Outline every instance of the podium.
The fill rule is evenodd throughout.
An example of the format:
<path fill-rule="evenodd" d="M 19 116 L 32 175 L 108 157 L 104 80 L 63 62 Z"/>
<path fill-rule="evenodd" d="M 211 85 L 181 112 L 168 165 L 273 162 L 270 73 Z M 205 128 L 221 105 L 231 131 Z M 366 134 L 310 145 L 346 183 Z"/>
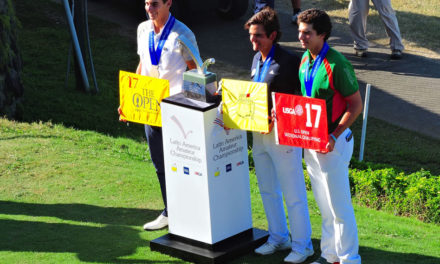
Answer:
<path fill-rule="evenodd" d="M 242 254 L 248 253 L 267 240 L 267 231 L 252 228 L 247 141 L 246 132 L 238 130 L 224 130 L 220 123 L 217 107 L 218 103 L 208 103 L 187 98 L 181 93 L 164 99 L 161 103 L 167 197 L 167 201 L 169 225 L 169 234 L 161 237 L 150 242 L 150 249 L 187 260 L 200 263 L 222 263 Z"/>

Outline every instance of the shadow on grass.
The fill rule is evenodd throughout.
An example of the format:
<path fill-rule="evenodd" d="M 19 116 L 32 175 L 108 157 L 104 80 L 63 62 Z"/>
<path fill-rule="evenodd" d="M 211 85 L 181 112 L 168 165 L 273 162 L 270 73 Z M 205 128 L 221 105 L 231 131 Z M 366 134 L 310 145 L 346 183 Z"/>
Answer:
<path fill-rule="evenodd" d="M 0 214 L 36 216 L 37 217 L 55 217 L 64 220 L 95 223 L 99 224 L 120 225 L 129 225 L 140 226 L 149 220 L 154 220 L 161 211 L 155 210 L 131 208 L 111 207 L 103 207 L 85 204 L 48 204 L 26 203 L 7 201 L 0 201 Z"/>
<path fill-rule="evenodd" d="M 80 223 L 99 224 L 104 224 L 104 227 L 89 226 L 77 224 L 56 223 L 16 220 L 0 220 L 0 251 L 33 252 L 49 252 L 54 253 L 71 252 L 76 253 L 81 261 L 92 262 L 123 263 L 161 263 L 159 261 L 124 259 L 120 258 L 134 254 L 138 247 L 146 246 L 149 242 L 139 237 L 139 231 L 128 226 L 140 226 L 145 222 L 156 217 L 160 211 L 131 208 L 109 208 L 83 204 L 48 204 L 22 203 L 6 201 L 0 201 L 0 213 L 7 215 L 20 215 L 42 217 L 55 217 L 67 221 L 75 221 Z M 392 252 L 375 248 L 361 246 L 359 251 L 364 263 L 400 263 L 420 263 L 429 264 L 440 263 L 440 258 L 411 253 Z M 289 252 L 279 252 L 270 256 L 258 256 L 252 253 L 236 259 L 231 263 L 280 263 Z M 316 252 L 306 263 L 310 263 L 320 255 L 320 241 L 313 238 L 313 245 Z M 167 263 L 174 263 L 171 261 L 163 261 Z"/>
<path fill-rule="evenodd" d="M 77 224 L 55 223 L 4 219 L 0 220 L 0 251 L 31 252 L 45 252 L 56 253 L 69 252 L 76 253 L 79 260 L 89 262 L 124 263 L 161 263 L 161 261 L 151 261 L 147 259 L 120 259 L 120 258 L 134 254 L 137 248 L 146 246 L 149 242 L 139 236 L 139 230 L 129 227 L 129 225 L 141 226 L 145 221 L 154 219 L 160 211 L 129 208 L 108 208 L 83 204 L 41 204 L 0 201 L 0 213 L 7 215 L 18 215 L 48 217 L 55 217 L 63 221 L 77 221 Z M 81 225 L 80 223 L 95 224 L 105 224 L 101 227 Z M 164 261 L 169 264 L 173 261 Z"/>
<path fill-rule="evenodd" d="M 122 259 L 118 258 L 134 254 L 137 248 L 146 245 L 146 241 L 141 239 L 139 235 L 139 231 L 129 227 L 112 225 L 101 227 L 95 227 L 69 224 L 36 222 L 32 221 L 10 220 L 0 220 L 0 228 L 2 235 L 0 239 L 0 251 L 31 252 L 41 252 L 60 253 L 69 252 L 76 253 L 79 260 L 89 262 L 124 263 L 161 263 L 161 261 Z"/>

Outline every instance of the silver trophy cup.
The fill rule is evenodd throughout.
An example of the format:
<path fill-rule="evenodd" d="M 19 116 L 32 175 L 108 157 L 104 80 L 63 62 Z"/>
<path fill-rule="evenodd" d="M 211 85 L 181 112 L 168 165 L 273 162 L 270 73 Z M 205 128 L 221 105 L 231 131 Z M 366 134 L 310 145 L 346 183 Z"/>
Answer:
<path fill-rule="evenodd" d="M 196 64 L 197 69 L 190 70 L 183 73 L 183 92 L 185 97 L 209 103 L 217 102 L 221 99 L 216 95 L 217 87 L 217 77 L 215 73 L 209 72 L 207 70 L 208 66 L 215 63 L 215 59 L 211 58 L 203 62 L 198 52 L 188 39 L 183 36 L 179 36 L 178 40 L 183 47 L 186 48 Z"/>

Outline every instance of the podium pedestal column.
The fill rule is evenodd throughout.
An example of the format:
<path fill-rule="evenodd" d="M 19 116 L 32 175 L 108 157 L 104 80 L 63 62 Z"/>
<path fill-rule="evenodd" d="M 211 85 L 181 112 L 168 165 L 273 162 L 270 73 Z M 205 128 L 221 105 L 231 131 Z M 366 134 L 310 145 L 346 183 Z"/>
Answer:
<path fill-rule="evenodd" d="M 161 107 L 162 115 L 164 151 L 169 225 L 169 234 L 150 242 L 151 249 L 192 261 L 214 263 L 222 262 L 226 260 L 248 252 L 266 241 L 268 232 L 252 228 L 252 224 L 246 132 L 238 130 L 225 131 L 221 126 L 217 125 L 217 104 L 201 102 L 185 98 L 182 94 L 177 94 L 162 101 Z"/>

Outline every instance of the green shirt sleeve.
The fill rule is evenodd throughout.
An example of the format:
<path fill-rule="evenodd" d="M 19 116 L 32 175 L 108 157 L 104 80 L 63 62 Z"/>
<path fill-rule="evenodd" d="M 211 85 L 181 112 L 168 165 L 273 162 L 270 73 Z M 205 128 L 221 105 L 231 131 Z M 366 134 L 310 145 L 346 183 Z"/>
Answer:
<path fill-rule="evenodd" d="M 334 65 L 333 72 L 334 76 L 333 80 L 335 89 L 336 89 L 345 97 L 349 96 L 353 94 L 360 89 L 357 81 L 354 70 L 350 62 L 346 58 L 342 57 L 341 61 Z"/>

